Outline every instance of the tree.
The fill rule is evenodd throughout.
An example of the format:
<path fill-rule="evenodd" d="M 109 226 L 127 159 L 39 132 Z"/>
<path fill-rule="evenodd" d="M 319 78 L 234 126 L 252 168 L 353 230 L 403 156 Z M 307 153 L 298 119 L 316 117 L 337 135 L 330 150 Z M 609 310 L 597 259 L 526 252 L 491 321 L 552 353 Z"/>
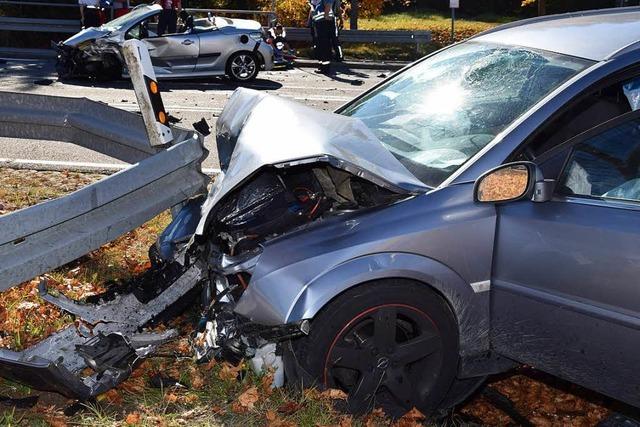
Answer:
<path fill-rule="evenodd" d="M 541 16 L 546 14 L 546 0 L 523 0 L 521 6 L 524 7 L 531 5 L 537 2 L 538 10 L 538 15 Z"/>

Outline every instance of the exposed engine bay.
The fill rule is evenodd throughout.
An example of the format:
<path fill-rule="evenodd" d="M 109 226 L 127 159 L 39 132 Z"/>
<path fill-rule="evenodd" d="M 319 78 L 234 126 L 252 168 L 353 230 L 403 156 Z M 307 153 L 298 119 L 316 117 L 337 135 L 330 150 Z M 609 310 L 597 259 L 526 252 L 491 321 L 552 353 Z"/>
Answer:
<path fill-rule="evenodd" d="M 257 248 L 264 241 L 302 225 L 321 219 L 324 215 L 342 211 L 347 211 L 371 207 L 387 203 L 397 199 L 397 195 L 372 183 L 330 166 L 318 165 L 306 165 L 284 170 L 268 169 L 258 174 L 245 185 L 221 203 L 213 217 L 210 232 L 214 243 L 230 256 L 238 255 Z"/>
<path fill-rule="evenodd" d="M 298 278 L 284 270 L 297 257 L 311 262 L 306 250 L 317 247 L 305 241 L 315 232 L 337 239 L 348 232 L 361 214 L 395 204 L 428 188 L 413 176 L 359 120 L 313 109 L 278 97 L 240 88 L 230 98 L 217 123 L 216 139 L 221 170 L 205 196 L 205 178 L 198 167 L 206 154 L 201 138 L 177 129 L 173 133 L 188 140 L 167 148 L 158 147 L 159 152 L 131 168 L 80 191 L 89 213 L 76 219 L 81 222 L 89 215 L 108 218 L 103 228 L 110 231 L 121 216 L 99 215 L 93 196 L 98 189 L 113 189 L 115 200 L 125 199 L 116 191 L 126 192 L 131 178 L 141 171 L 150 175 L 149 184 L 156 187 L 146 198 L 163 197 L 162 204 L 149 206 L 149 211 L 172 206 L 173 219 L 149 251 L 152 266 L 145 274 L 81 303 L 49 291 L 45 281 L 40 285 L 40 297 L 74 316 L 76 323 L 22 352 L 0 349 L 0 376 L 85 401 L 122 383 L 142 359 L 152 357 L 159 347 L 177 336 L 177 330 L 153 330 L 156 324 L 173 318 L 191 306 L 201 312 L 191 340 L 196 359 L 203 362 L 215 358 L 236 362 L 246 357 L 256 370 L 275 369 L 275 385 L 283 385 L 285 376 L 283 345 L 310 332 L 312 316 L 288 315 L 309 278 Z M 273 110 L 289 117 L 290 130 L 277 138 L 264 139 L 264 129 L 272 120 Z M 66 217 L 59 219 L 60 238 L 76 235 L 77 226 L 68 232 Z M 6 236 L 7 259 L 14 260 L 16 237 Z M 303 247 L 295 255 L 274 247 L 296 242 Z M 95 243 L 100 230 L 86 228 L 86 248 Z M 161 170 L 173 161 L 185 166 L 173 175 Z M 43 253 L 53 266 L 59 265 L 56 250 Z M 6 279 L 18 284 L 25 272 L 18 270 Z M 288 282 L 277 287 L 265 282 L 265 277 Z M 271 274 L 274 253 L 280 265 L 276 274 Z M 321 263 L 306 272 L 330 267 L 332 261 Z M 342 226 L 342 231 L 326 232 L 329 226 Z M 274 310 L 273 300 L 285 305 Z M 172 189 L 168 195 L 157 189 Z M 29 211 L 9 216 L 31 215 Z M 52 203 L 61 204 L 68 200 L 60 199 Z M 114 202 L 103 199 L 105 207 Z"/>
<path fill-rule="evenodd" d="M 122 75 L 124 60 L 117 44 L 108 40 L 102 39 L 97 39 L 94 41 L 87 42 L 74 46 L 67 45 L 61 42 L 51 46 L 57 51 L 56 71 L 61 79 L 68 79 L 78 77 L 84 77 L 95 78 L 99 80 L 108 80 L 119 79 Z"/>
<path fill-rule="evenodd" d="M 202 358 L 219 357 L 235 362 L 244 357 L 255 357 L 262 347 L 308 332 L 309 325 L 307 321 L 294 325 L 262 328 L 249 322 L 233 312 L 235 303 L 250 285 L 252 270 L 264 244 L 285 234 L 301 230 L 331 216 L 387 204 L 406 196 L 395 193 L 349 173 L 324 164 L 309 164 L 284 169 L 266 168 L 255 175 L 243 186 L 223 199 L 212 214 L 204 235 L 202 247 L 206 249 L 212 279 L 203 289 L 203 303 L 206 308 L 199 326 L 199 334 L 195 341 L 198 357 Z"/>

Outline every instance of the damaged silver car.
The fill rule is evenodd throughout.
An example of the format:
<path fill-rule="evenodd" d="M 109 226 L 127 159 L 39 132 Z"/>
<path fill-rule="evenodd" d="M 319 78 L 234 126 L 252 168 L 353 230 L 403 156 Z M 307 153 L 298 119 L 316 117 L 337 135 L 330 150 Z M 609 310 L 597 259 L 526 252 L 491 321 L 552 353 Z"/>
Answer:
<path fill-rule="evenodd" d="M 136 7 L 129 13 L 98 27 L 84 29 L 66 40 L 53 46 L 58 51 L 56 69 L 60 78 L 89 77 L 101 80 L 119 79 L 127 73 L 120 47 L 127 40 L 140 40 L 147 46 L 158 79 L 192 78 L 218 76 L 226 76 L 237 82 L 248 82 L 255 79 L 261 70 L 268 71 L 273 68 L 274 53 L 272 47 L 268 44 L 262 27 L 258 21 L 211 16 L 201 17 L 190 16 L 185 10 L 175 34 L 158 34 L 158 21 L 162 6 L 155 4 L 144 4 Z"/>
<path fill-rule="evenodd" d="M 199 298 L 203 310 L 194 341 L 197 358 L 249 359 L 258 369 L 269 361 L 281 381 L 294 385 L 332 387 L 346 391 L 349 410 L 360 414 L 378 406 L 396 416 L 415 406 L 426 413 L 437 413 L 464 400 L 490 375 L 524 363 L 639 407 L 637 362 L 640 300 L 635 286 L 638 269 L 640 114 L 638 107 L 640 8 L 629 8 L 544 18 L 510 24 L 438 52 L 400 72 L 332 114 L 266 94 L 241 88 L 232 95 L 217 123 L 216 139 L 222 172 L 205 195 L 198 174 L 197 135 L 182 132 L 168 150 L 190 150 L 171 158 L 162 150 L 130 169 L 131 174 L 151 171 L 145 166 L 161 155 L 178 163 L 158 176 L 190 171 L 181 207 L 149 253 L 154 267 L 119 295 L 107 295 L 92 307 L 52 295 L 46 298 L 97 328 L 92 331 L 72 330 L 22 354 L 0 351 L 0 374 L 81 398 L 94 395 L 121 381 L 136 361 L 153 353 L 153 347 L 169 337 L 148 334 L 145 327 Z M 1 230 L 0 260 L 13 260 L 13 266 L 0 263 L 0 287 L 27 279 L 57 265 L 47 247 L 32 246 L 35 254 L 23 261 L 33 237 L 23 230 Z M 88 234 L 85 250 L 138 223 L 141 218 L 173 200 L 160 201 L 141 214 L 112 218 L 100 210 L 94 219 L 118 226 L 99 235 L 77 223 L 71 231 Z M 289 132 L 271 140 L 263 138 L 275 111 L 289 120 Z M 44 222 L 32 236 L 50 244 L 49 230 L 64 226 Z M 125 202 L 124 198 L 91 197 L 98 210 Z M 80 372 L 88 366 L 94 374 L 82 378 Z M 600 43 L 589 43 L 586 31 Z"/>

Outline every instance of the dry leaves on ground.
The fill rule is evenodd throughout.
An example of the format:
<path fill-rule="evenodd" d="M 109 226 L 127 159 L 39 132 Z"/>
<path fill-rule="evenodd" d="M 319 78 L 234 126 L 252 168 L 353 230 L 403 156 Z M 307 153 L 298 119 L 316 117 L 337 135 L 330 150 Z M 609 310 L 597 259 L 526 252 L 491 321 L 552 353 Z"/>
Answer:
<path fill-rule="evenodd" d="M 335 389 L 331 388 L 333 389 L 328 389 L 320 393 L 320 397 L 323 398 L 335 400 L 347 400 L 347 395 L 344 391 L 337 389 Z"/>
<path fill-rule="evenodd" d="M 394 423 L 394 427 L 415 427 L 423 425 L 423 424 L 426 419 L 425 415 L 416 408 L 414 407 Z"/>
<path fill-rule="evenodd" d="M 249 388 L 241 394 L 238 398 L 238 403 L 243 407 L 249 410 L 253 410 L 255 406 L 255 403 L 259 401 L 260 397 L 257 387 L 254 386 Z"/>
<path fill-rule="evenodd" d="M 243 370 L 243 363 L 241 363 L 237 366 L 233 366 L 233 365 L 227 362 L 223 362 L 223 363 L 218 375 L 221 380 L 226 381 L 235 381 L 238 377 L 239 373 Z"/>
<path fill-rule="evenodd" d="M 140 423 L 141 421 L 141 417 L 140 413 L 136 412 L 134 412 L 128 414 L 125 419 L 125 423 L 128 425 L 136 425 Z"/>

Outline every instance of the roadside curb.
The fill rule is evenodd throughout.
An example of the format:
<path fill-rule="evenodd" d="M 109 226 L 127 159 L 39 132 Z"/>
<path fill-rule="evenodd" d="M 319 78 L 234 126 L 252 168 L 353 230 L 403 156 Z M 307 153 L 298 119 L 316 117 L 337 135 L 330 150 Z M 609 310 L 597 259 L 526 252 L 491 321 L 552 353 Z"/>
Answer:
<path fill-rule="evenodd" d="M 5 168 L 21 170 L 52 171 L 67 171 L 77 173 L 93 173 L 109 175 L 126 169 L 130 165 L 126 164 L 115 164 L 101 163 L 79 162 L 55 161 L 0 158 L 0 168 Z M 213 177 L 220 173 L 220 169 L 210 168 L 202 168 L 205 174 Z"/>

